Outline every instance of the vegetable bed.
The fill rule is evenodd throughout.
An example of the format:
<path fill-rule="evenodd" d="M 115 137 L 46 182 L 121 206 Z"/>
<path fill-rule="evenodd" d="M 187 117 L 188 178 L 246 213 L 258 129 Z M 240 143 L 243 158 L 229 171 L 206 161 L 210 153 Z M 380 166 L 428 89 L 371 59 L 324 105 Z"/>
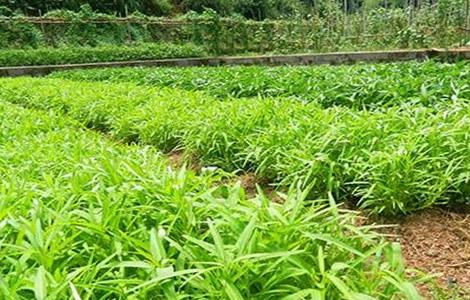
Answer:
<path fill-rule="evenodd" d="M 222 99 L 229 97 L 288 97 L 318 103 L 325 107 L 339 105 L 357 108 L 378 108 L 395 105 L 399 103 L 418 103 L 429 105 L 441 101 L 454 101 L 460 98 L 470 99 L 470 67 L 467 61 L 454 64 L 441 63 L 434 61 L 425 62 L 410 62 L 387 64 L 372 64 L 345 66 L 276 67 L 210 67 L 188 68 L 127 68 L 93 69 L 59 72 L 49 75 L 49 77 L 84 81 L 103 81 L 112 83 L 131 82 L 141 85 L 160 87 L 169 87 L 193 91 L 203 91 L 215 97 Z"/>
<path fill-rule="evenodd" d="M 197 298 L 232 299 L 269 299 L 309 297 L 317 299 L 364 299 L 417 298 L 417 290 L 406 280 L 399 245 L 386 242 L 369 227 L 354 226 L 358 219 L 354 214 L 338 210 L 333 201 L 311 201 L 299 190 L 292 190 L 282 204 L 276 204 L 262 195 L 249 200 L 240 185 L 221 185 L 221 174 L 208 173 L 197 176 L 191 171 L 169 169 L 166 160 L 151 147 L 119 145 L 100 135 L 83 129 L 80 124 L 60 114 L 21 108 L 1 100 L 0 106 L 0 204 L 2 208 L 0 212 L 0 295 L 6 299 L 174 299 Z"/>
<path fill-rule="evenodd" d="M 240 99 L 233 101 L 221 101 L 206 94 L 168 89 L 138 87 L 132 84 L 118 84 L 82 83 L 57 79 L 20 79 L 0 79 L 0 99 L 25 106 L 65 113 L 90 128 L 108 132 L 114 137 L 124 141 L 152 145 L 165 152 L 184 150 L 186 155 L 198 159 L 203 165 L 219 167 L 227 171 L 242 170 L 252 172 L 282 186 L 300 185 L 314 196 L 323 197 L 331 193 L 339 200 L 348 200 L 375 213 L 388 214 L 407 213 L 438 204 L 469 203 L 470 179 L 470 131 L 469 104 L 464 98 L 453 102 L 442 99 L 431 107 L 410 103 L 374 110 L 360 110 L 337 106 L 325 109 L 313 102 L 307 103 L 286 98 Z"/>
<path fill-rule="evenodd" d="M 448 281 L 455 274 L 464 289 L 466 256 L 436 254 L 429 245 L 450 245 L 467 249 L 468 239 L 462 235 L 466 215 L 457 216 L 449 240 L 436 244 L 447 225 L 436 226 L 419 236 L 419 216 L 437 216 L 426 221 L 437 222 L 455 214 L 444 212 L 439 207 L 462 209 L 470 204 L 470 106 L 469 69 L 466 63 L 449 64 L 431 62 L 330 67 L 265 67 L 85 70 L 52 74 L 49 78 L 0 78 L 0 275 L 0 299 L 320 299 L 421 299 L 417 289 L 430 281 L 426 274 L 406 268 L 399 245 L 374 231 L 393 232 L 382 227 L 363 225 L 392 216 L 401 220 L 400 235 L 407 264 L 429 271 L 445 270 L 438 282 Z M 259 185 L 244 189 L 244 178 L 257 178 Z M 344 203 L 360 212 L 344 210 Z M 445 299 L 450 297 L 450 291 L 442 290 Z M 180 164 L 171 163 L 176 155 Z"/>

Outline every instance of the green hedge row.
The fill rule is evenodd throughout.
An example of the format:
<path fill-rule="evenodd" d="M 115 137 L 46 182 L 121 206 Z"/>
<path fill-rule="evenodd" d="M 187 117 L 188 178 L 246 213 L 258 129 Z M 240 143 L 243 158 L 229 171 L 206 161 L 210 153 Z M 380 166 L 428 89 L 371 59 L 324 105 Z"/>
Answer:
<path fill-rule="evenodd" d="M 184 44 L 180 45 L 174 44 L 163 43 L 159 44 L 143 44 L 132 46 L 113 46 L 113 45 L 94 47 L 41 48 L 37 49 L 27 49 L 23 50 L 17 49 L 8 49 L 0 50 L 0 66 L 16 66 L 39 65 L 69 64 L 78 63 L 108 62 L 132 60 L 146 60 L 170 58 L 198 57 L 206 55 L 205 51 L 200 47 L 190 44 Z"/>

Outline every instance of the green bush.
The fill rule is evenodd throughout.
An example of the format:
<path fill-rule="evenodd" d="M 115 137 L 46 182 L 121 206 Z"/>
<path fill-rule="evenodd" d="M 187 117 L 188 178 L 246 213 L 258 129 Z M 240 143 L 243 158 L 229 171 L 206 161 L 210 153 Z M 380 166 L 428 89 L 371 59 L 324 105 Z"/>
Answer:
<path fill-rule="evenodd" d="M 31 47 L 36 48 L 45 45 L 45 41 L 44 37 L 39 29 L 34 24 L 21 22 L 15 19 L 15 16 L 12 22 L 0 22 L 0 49 L 11 48 L 20 48 Z"/>
<path fill-rule="evenodd" d="M 0 50 L 0 66 L 44 65 L 55 64 L 87 63 L 120 61 L 133 60 L 146 60 L 170 58 L 196 57 L 205 55 L 205 52 L 199 47 L 189 44 L 183 45 L 161 44 L 142 44 L 135 46 L 110 46 L 71 48 L 45 48 L 22 50 L 13 49 L 11 50 Z"/>
<path fill-rule="evenodd" d="M 410 25 L 410 15 L 407 9 L 399 8 L 386 9 L 379 7 L 358 11 L 352 8 L 352 13 L 345 13 L 336 5 L 322 3 L 313 11 L 307 11 L 295 0 L 272 0 L 254 1 L 249 0 L 240 2 L 228 1 L 210 1 L 213 5 L 206 6 L 200 1 L 186 4 L 195 6 L 201 13 L 189 12 L 171 19 L 177 23 L 168 24 L 169 20 L 136 12 L 128 14 L 128 22 L 124 22 L 115 14 L 96 13 L 90 6 L 84 5 L 79 11 L 60 10 L 47 12 L 44 17 L 64 19 L 65 23 L 32 24 L 22 15 L 14 15 L 13 20 L 1 18 L 0 32 L 5 31 L 7 35 L 0 43 L 9 48 L 22 47 L 38 47 L 44 45 L 51 47 L 76 46 L 96 46 L 107 44 L 115 45 L 158 42 L 179 43 L 191 42 L 205 48 L 211 54 L 267 53 L 293 53 L 394 49 L 398 48 L 453 47 L 466 44 L 469 38 L 462 29 L 465 25 L 465 11 L 463 2 L 459 0 L 456 6 L 445 5 L 446 1 L 440 1 L 438 6 L 424 6 L 413 12 L 413 20 Z M 220 9 L 227 13 L 234 9 L 242 11 L 245 15 L 264 20 L 258 21 L 246 19 L 239 14 L 227 16 L 220 14 Z M 166 1 L 153 1 L 153 5 L 162 11 L 170 9 Z M 219 12 L 204 7 L 218 6 Z M 262 19 L 267 17 L 277 18 L 276 20 Z M 284 13 L 291 18 L 283 18 Z"/>

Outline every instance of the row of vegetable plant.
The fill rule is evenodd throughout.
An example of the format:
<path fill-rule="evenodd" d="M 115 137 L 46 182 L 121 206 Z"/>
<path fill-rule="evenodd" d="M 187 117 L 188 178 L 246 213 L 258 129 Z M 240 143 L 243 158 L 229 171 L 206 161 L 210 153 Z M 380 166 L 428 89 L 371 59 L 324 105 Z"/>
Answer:
<path fill-rule="evenodd" d="M 411 62 L 388 64 L 370 64 L 345 66 L 285 67 L 264 67 L 260 66 L 182 68 L 137 68 L 80 70 L 54 73 L 50 77 L 83 81 L 128 82 L 159 87 L 169 87 L 193 91 L 203 91 L 218 98 L 237 97 L 274 96 L 291 97 L 303 100 L 317 102 L 324 106 L 341 105 L 358 108 L 367 107 L 381 107 L 411 102 L 429 105 L 442 101 L 453 101 L 460 98 L 470 99 L 470 68 L 467 62 L 448 64 L 431 60 L 423 62 Z"/>
<path fill-rule="evenodd" d="M 157 88 L 141 87 L 130 84 L 81 83 L 68 80 L 19 78 L 0 80 L 0 99 L 27 106 L 64 112 L 88 127 L 108 132 L 113 136 L 124 141 L 153 145 L 166 152 L 182 148 L 188 156 L 198 158 L 205 166 L 216 166 L 228 171 L 242 170 L 253 172 L 283 186 L 299 184 L 310 191 L 310 195 L 323 198 L 330 193 L 338 200 L 349 200 L 375 213 L 389 214 L 406 213 L 438 204 L 469 203 L 470 188 L 469 105 L 466 99 L 438 102 L 429 107 L 413 102 L 375 110 L 359 110 L 338 106 L 325 109 L 316 103 L 282 98 L 245 98 L 234 101 L 222 101 L 202 93 Z"/>
<path fill-rule="evenodd" d="M 421 299 L 412 283 L 406 280 L 399 245 L 388 243 L 369 226 L 357 227 L 358 215 L 338 209 L 332 200 L 309 200 L 306 193 L 292 187 L 282 204 L 272 202 L 261 194 L 249 200 L 240 185 L 220 185 L 222 174 L 208 173 L 197 176 L 192 171 L 169 169 L 165 159 L 151 147 L 118 144 L 95 132 L 83 129 L 80 123 L 56 112 L 22 108 L 2 100 L 0 104 L 0 233 L 0 297 L 6 299 L 182 299 L 192 298 L 231 299 L 297 299 L 302 298 L 325 299 Z M 95 101 L 82 85 L 77 85 L 76 93 L 71 83 L 55 81 L 55 84 L 64 84 L 64 88 L 55 87 L 71 104 L 79 93 Z M 40 99 L 51 86 L 51 81 L 21 80 L 29 88 L 38 88 L 36 99 Z M 1 82 L 3 97 L 9 85 L 18 82 Z M 59 105 L 60 97 L 51 95 L 50 100 Z M 18 93 L 29 99 L 27 89 L 22 89 Z M 69 113 L 78 108 L 68 104 Z M 134 89 L 127 96 L 140 93 Z M 44 105 L 49 100 L 42 98 Z"/>

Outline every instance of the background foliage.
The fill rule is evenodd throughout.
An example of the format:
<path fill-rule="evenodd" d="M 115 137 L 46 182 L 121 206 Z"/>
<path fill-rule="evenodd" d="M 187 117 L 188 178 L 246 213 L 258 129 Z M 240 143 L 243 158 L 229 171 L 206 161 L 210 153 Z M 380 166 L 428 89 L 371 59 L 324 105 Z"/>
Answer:
<path fill-rule="evenodd" d="M 313 14 L 291 19 L 254 21 L 240 16 L 225 17 L 214 10 L 208 9 L 201 13 L 192 12 L 173 19 L 152 17 L 136 12 L 129 15 L 125 20 L 113 15 L 96 12 L 88 5 L 82 6 L 79 11 L 57 10 L 44 14 L 45 18 L 62 21 L 49 23 L 33 23 L 22 14 L 14 14 L 9 17 L 0 17 L 0 48 L 35 48 L 47 46 L 57 47 L 68 46 L 89 46 L 133 44 L 162 42 L 177 43 L 191 43 L 204 47 L 206 51 L 212 54 L 321 52 L 347 50 L 366 50 L 400 48 L 448 47 L 466 44 L 470 36 L 468 15 L 463 8 L 464 3 L 448 6 L 446 0 L 432 6 L 423 5 L 420 9 L 373 7 L 351 13 L 344 13 L 339 6 L 324 6 Z"/>
<path fill-rule="evenodd" d="M 130 12 L 139 12 L 150 15 L 159 16 L 167 16 L 185 13 L 191 11 L 202 12 L 207 8 L 212 9 L 224 16 L 230 16 L 236 13 L 245 17 L 259 20 L 267 18 L 276 18 L 299 14 L 306 15 L 318 12 L 325 14 L 333 7 L 352 13 L 362 9 L 369 9 L 381 7 L 386 8 L 402 8 L 410 6 L 421 7 L 436 3 L 440 6 L 452 6 L 462 8 L 462 4 L 465 0 L 366 0 L 242 0 L 238 1 L 234 0 L 90 0 L 86 1 L 78 0 L 0 0 L 0 7 L 4 6 L 4 11 L 13 11 L 17 10 L 28 15 L 38 15 L 59 9 L 78 11 L 81 5 L 87 4 L 96 11 L 123 16 Z"/>

